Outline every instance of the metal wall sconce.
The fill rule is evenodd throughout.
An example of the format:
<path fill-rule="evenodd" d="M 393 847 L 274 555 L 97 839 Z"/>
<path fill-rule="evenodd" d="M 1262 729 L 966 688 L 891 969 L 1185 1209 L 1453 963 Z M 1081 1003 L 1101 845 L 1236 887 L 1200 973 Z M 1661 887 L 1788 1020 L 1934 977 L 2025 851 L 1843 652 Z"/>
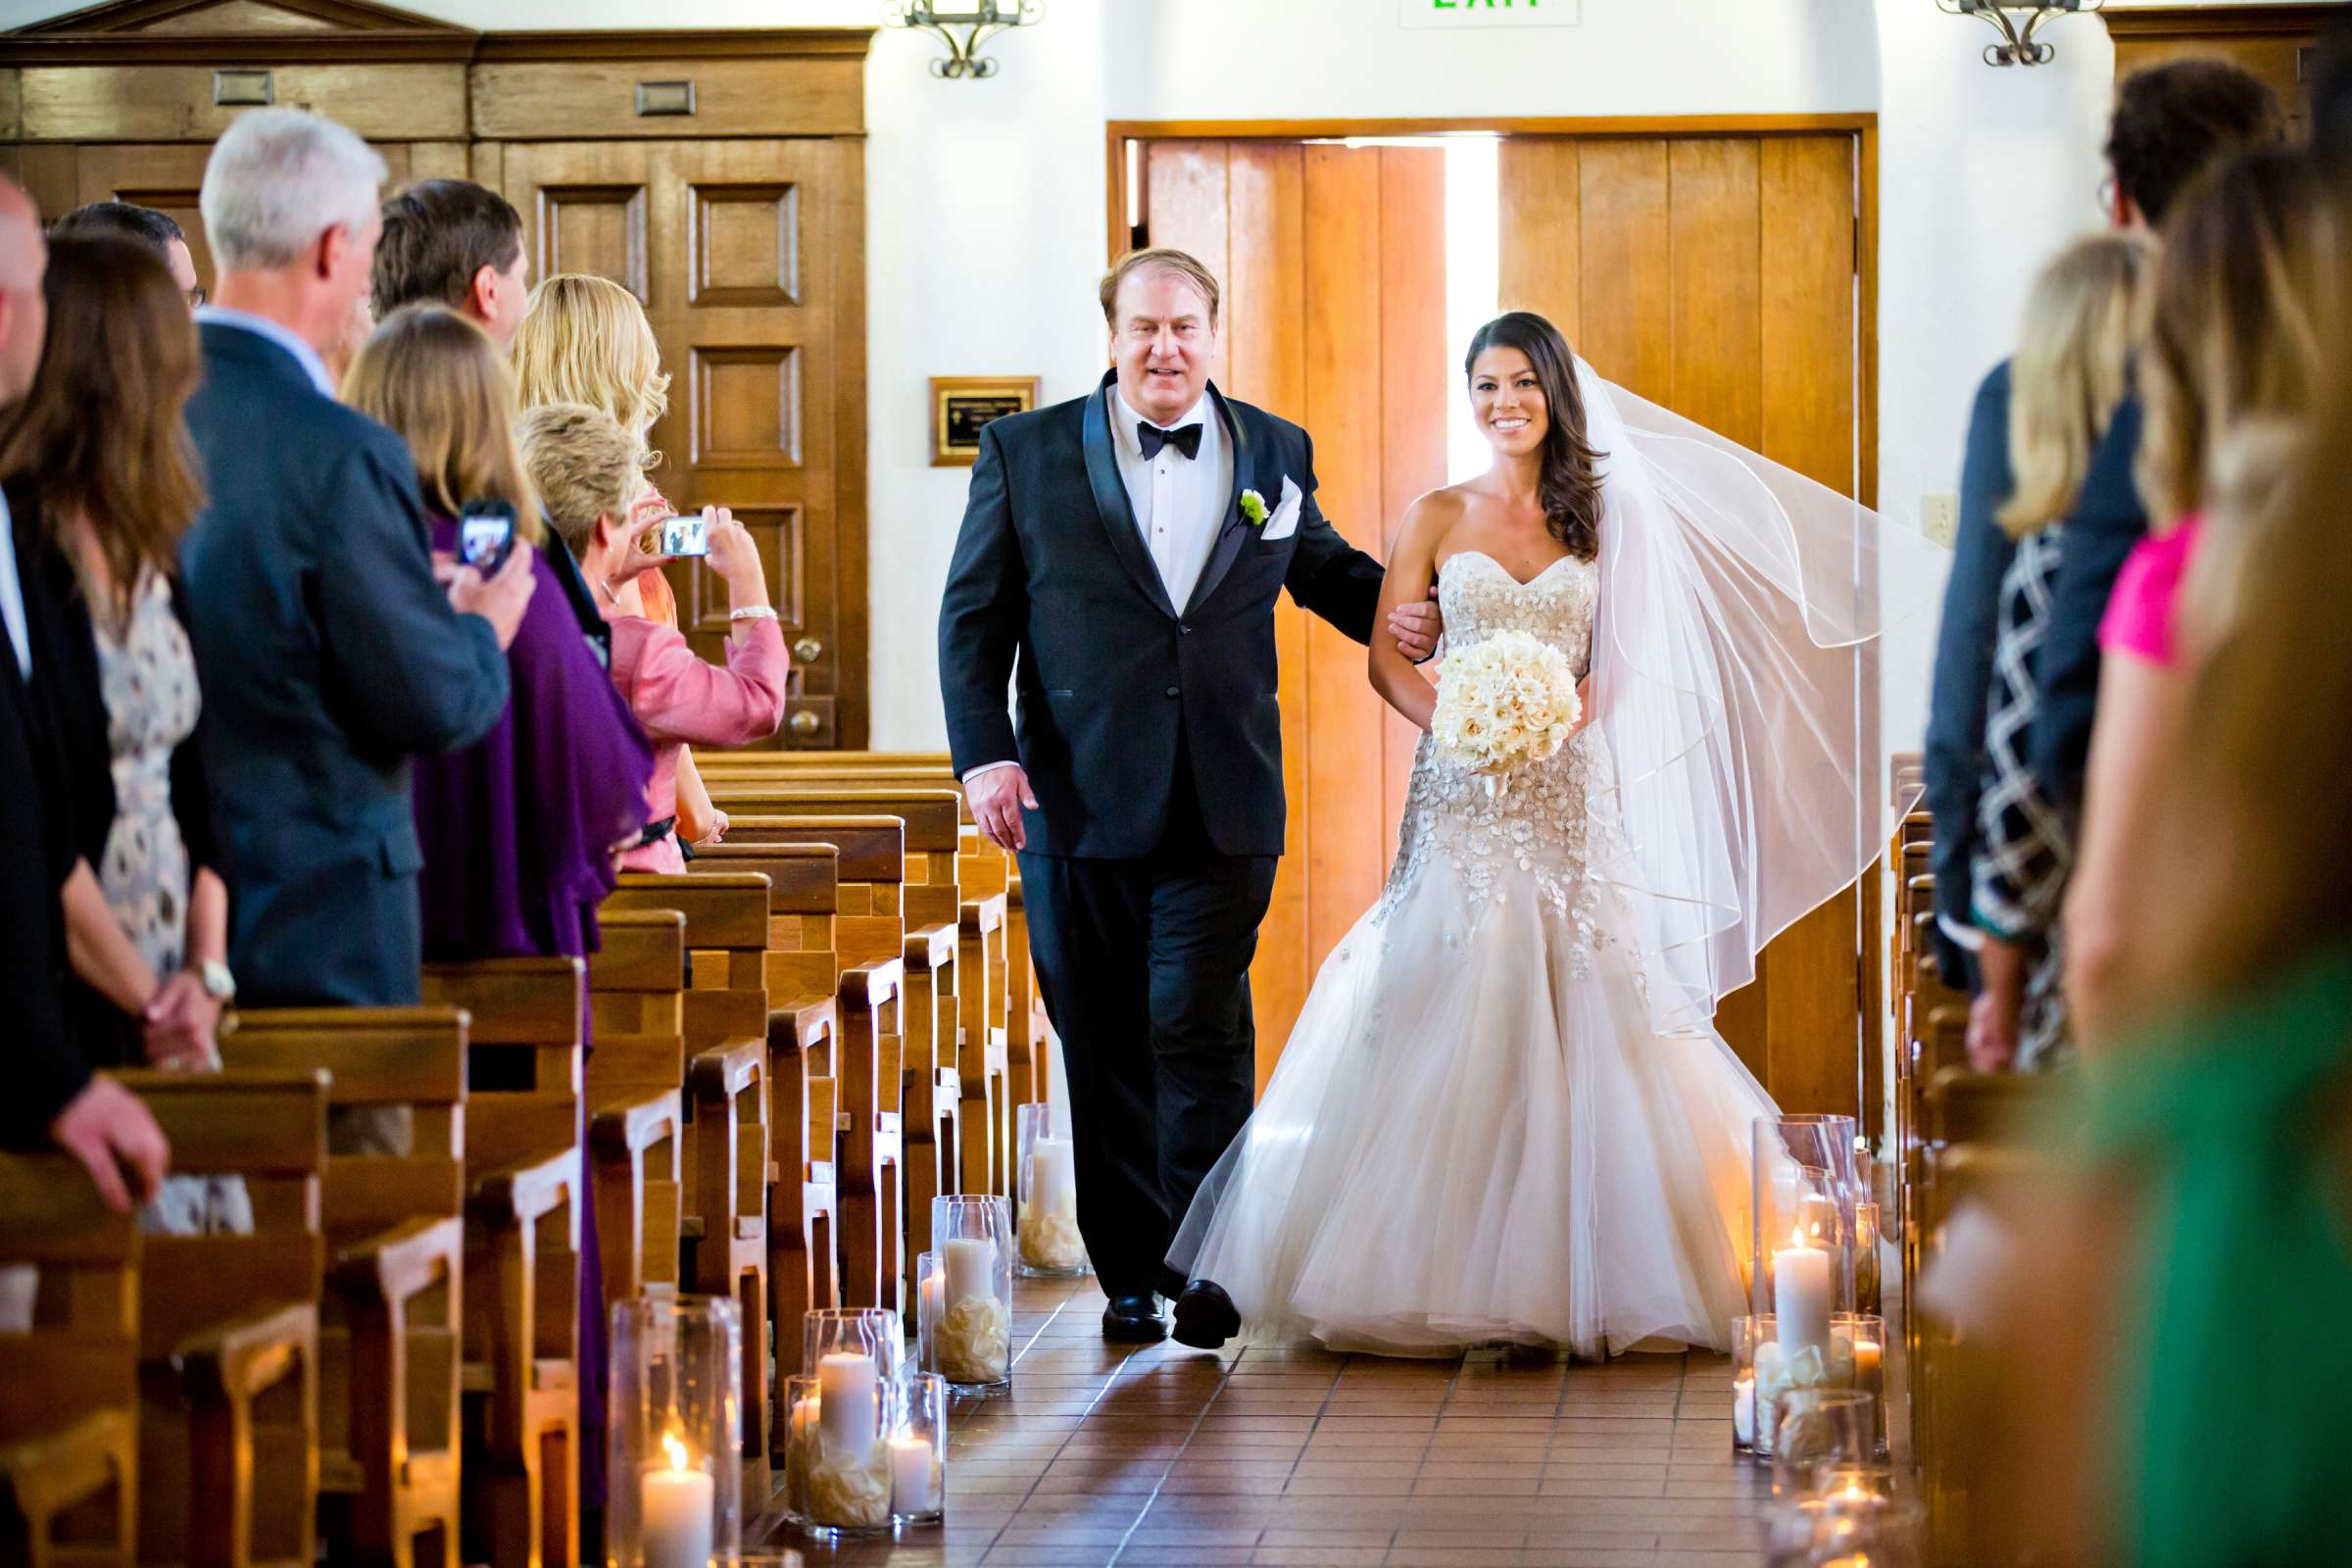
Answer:
<path fill-rule="evenodd" d="M 919 29 L 934 34 L 949 48 L 948 57 L 930 62 L 931 74 L 945 79 L 983 78 L 996 74 L 1000 62 L 979 57 L 979 47 L 999 31 L 1036 24 L 1045 14 L 1042 0 L 888 0 L 883 12 L 886 24 Z M 963 29 L 960 39 L 951 30 L 956 28 Z"/>
<path fill-rule="evenodd" d="M 2001 35 L 2000 41 L 1987 45 L 1983 56 L 1987 64 L 2000 67 L 2046 65 L 2054 56 L 2054 46 L 2037 40 L 2036 34 L 2047 23 L 2063 15 L 2098 11 L 2105 0 L 1936 0 L 1939 9 L 1951 15 L 1974 15 L 1987 21 Z"/>

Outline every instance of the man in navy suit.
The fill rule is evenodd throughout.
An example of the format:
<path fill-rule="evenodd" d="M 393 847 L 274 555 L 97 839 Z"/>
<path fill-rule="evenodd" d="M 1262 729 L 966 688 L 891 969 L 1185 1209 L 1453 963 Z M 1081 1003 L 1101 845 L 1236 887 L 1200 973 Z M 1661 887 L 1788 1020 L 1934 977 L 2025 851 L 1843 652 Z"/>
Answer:
<path fill-rule="evenodd" d="M 384 164 L 350 130 L 301 111 L 272 109 L 243 115 L 214 148 L 199 198 L 219 274 L 213 303 L 198 314 L 205 379 L 186 416 L 204 466 L 209 501 L 180 549 L 208 723 L 207 750 L 232 904 L 230 968 L 244 997 L 270 1004 L 398 1004 L 419 998 L 418 847 L 411 817 L 408 758 L 469 745 L 489 728 L 509 700 L 505 656 L 533 586 L 527 549 L 517 547 L 494 578 L 445 566 L 436 580 L 412 457 L 402 438 L 337 402 L 321 359 L 368 289 Z"/>
<path fill-rule="evenodd" d="M 940 668 L 953 760 L 980 830 L 1019 858 L 1040 986 L 1063 1047 L 1073 1112 L 1080 1226 L 1106 1296 L 1105 1338 L 1151 1342 L 1166 1335 L 1154 1293 L 1178 1297 L 1178 1335 L 1211 1345 L 1238 1326 L 1222 1291 L 1171 1277 L 1163 1260 L 1197 1188 L 1251 1110 L 1254 1046 L 1248 974 L 1285 835 L 1274 606 L 1282 591 L 1361 644 L 1373 636 L 1384 570 L 1339 536 L 1316 508 L 1311 442 L 1300 427 L 1224 396 L 1206 378 L 1216 344 L 1219 286 L 1201 263 L 1180 252 L 1159 249 L 1130 255 L 1104 279 L 1100 300 L 1112 334 L 1113 370 L 1088 396 L 985 427 L 940 617 Z M 1412 606 L 1394 627 L 1410 658 L 1426 658 L 1435 640 L 1434 609 Z M 1007 682 L 1017 691 L 1018 720 L 1006 713 Z"/>

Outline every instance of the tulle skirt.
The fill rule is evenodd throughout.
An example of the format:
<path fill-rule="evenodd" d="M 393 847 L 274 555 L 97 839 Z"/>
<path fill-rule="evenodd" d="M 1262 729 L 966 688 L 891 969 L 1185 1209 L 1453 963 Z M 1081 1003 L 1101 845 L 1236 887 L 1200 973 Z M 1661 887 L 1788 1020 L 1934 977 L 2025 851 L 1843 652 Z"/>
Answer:
<path fill-rule="evenodd" d="M 1527 875 L 1506 871 L 1475 898 L 1452 861 L 1435 854 L 1352 930 L 1326 961 L 1253 1118 L 1206 1180 L 1170 1255 L 1179 1271 L 1222 1284 L 1243 1311 L 1246 1340 L 1414 1356 L 1494 1342 L 1562 1347 L 1589 1357 L 1673 1344 L 1723 1348 L 1745 1302 L 1748 1152 L 1751 1121 L 1776 1107 L 1719 1036 L 1659 1037 L 1628 952 L 1607 934 L 1616 906 L 1605 890 L 1578 915 Z"/>

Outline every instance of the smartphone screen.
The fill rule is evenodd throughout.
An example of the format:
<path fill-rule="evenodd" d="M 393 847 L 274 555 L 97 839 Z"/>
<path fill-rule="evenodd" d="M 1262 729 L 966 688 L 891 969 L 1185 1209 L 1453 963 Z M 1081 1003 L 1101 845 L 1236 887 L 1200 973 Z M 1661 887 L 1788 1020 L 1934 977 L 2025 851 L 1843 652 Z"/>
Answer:
<path fill-rule="evenodd" d="M 666 557 L 703 557 L 709 554 L 708 519 L 703 514 L 671 515 L 657 525 L 658 553 Z"/>
<path fill-rule="evenodd" d="M 511 551 L 514 534 L 514 512 L 511 504 L 502 501 L 476 500 L 466 504 L 459 519 L 459 555 L 462 562 L 487 576 L 503 565 Z"/>

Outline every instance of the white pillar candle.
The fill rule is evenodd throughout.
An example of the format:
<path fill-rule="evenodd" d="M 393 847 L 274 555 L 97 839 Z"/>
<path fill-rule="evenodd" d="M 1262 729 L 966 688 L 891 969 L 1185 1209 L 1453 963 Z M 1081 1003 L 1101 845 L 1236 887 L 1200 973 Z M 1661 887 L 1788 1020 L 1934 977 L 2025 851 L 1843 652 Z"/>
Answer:
<path fill-rule="evenodd" d="M 1830 1318 L 1833 1307 L 1829 1252 L 1820 1248 L 1803 1245 L 1801 1234 L 1792 1238 L 1792 1245 L 1778 1251 L 1775 1258 L 1775 1303 L 1779 1345 L 1785 1355 L 1791 1355 L 1811 1346 L 1826 1363 L 1831 1348 Z"/>
<path fill-rule="evenodd" d="M 943 1243 L 946 1279 L 946 1302 L 951 1307 L 972 1297 L 993 1298 L 996 1250 L 994 1239 L 981 1238 L 952 1238 Z"/>
<path fill-rule="evenodd" d="M 687 1467 L 684 1446 L 672 1438 L 665 1439 L 672 1467 L 649 1472 L 644 1476 L 641 1491 L 645 1568 L 709 1568 L 714 1540 L 713 1478 L 700 1470 Z"/>
<path fill-rule="evenodd" d="M 859 1352 L 836 1352 L 825 1355 L 819 1365 L 820 1425 L 828 1446 L 855 1466 L 869 1462 L 878 1436 L 877 1370 L 873 1356 Z"/>
<path fill-rule="evenodd" d="M 1743 1374 L 1734 1381 L 1734 1416 L 1736 1441 L 1740 1444 L 1753 1446 L 1755 1426 L 1755 1380 L 1752 1374 Z"/>
<path fill-rule="evenodd" d="M 890 1449 L 892 1481 L 892 1507 L 895 1514 L 925 1514 L 938 1512 L 940 1505 L 935 1478 L 935 1463 L 932 1443 L 919 1435 L 893 1439 Z"/>
<path fill-rule="evenodd" d="M 1039 1137 L 1032 1144 L 1032 1168 L 1028 1201 L 1041 1213 L 1067 1214 L 1074 1211 L 1075 1183 L 1072 1145 L 1066 1138 Z"/>
<path fill-rule="evenodd" d="M 1805 1197 L 1798 1206 L 1798 1230 L 1808 1243 L 1826 1245 L 1835 1241 L 1839 1228 L 1838 1207 L 1835 1201 L 1826 1196 L 1815 1194 Z"/>
<path fill-rule="evenodd" d="M 917 1327 L 927 1324 L 935 1331 L 944 1318 L 946 1307 L 946 1275 L 936 1264 L 932 1270 L 924 1276 L 920 1283 L 920 1308 L 922 1315 Z"/>

